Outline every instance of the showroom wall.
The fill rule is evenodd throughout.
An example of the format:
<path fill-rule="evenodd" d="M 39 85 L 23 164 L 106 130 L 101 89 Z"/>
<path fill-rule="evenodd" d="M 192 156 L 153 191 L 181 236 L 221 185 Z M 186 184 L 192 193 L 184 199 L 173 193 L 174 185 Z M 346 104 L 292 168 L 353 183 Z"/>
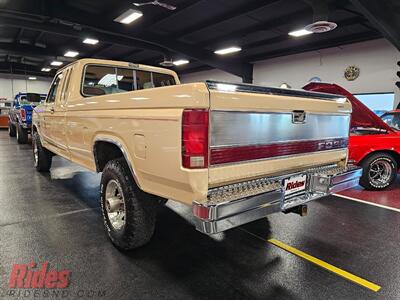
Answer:
<path fill-rule="evenodd" d="M 12 76 L 8 74 L 0 74 L 0 98 L 5 97 L 8 99 L 13 99 L 15 95 L 19 92 L 27 92 L 42 93 L 47 94 L 51 83 L 51 78 L 45 78 L 37 77 L 37 80 L 26 80 L 27 77 L 25 76 L 14 75 Z"/>
<path fill-rule="evenodd" d="M 293 88 L 300 88 L 306 84 L 312 77 L 318 77 L 325 82 L 334 82 L 342 86 L 353 93 L 362 93 L 397 92 L 397 104 L 400 100 L 400 94 L 399 89 L 395 87 L 396 75 L 398 68 L 397 63 L 400 59 L 400 54 L 397 49 L 384 39 L 380 39 L 371 41 L 337 47 L 277 58 L 267 60 L 255 63 L 253 76 L 255 84 L 271 86 L 279 86 L 283 83 L 287 83 Z M 207 79 L 241 82 L 240 78 L 218 70 L 211 70 L 180 76 L 183 82 L 201 81 Z M 360 68 L 360 77 L 354 81 L 347 81 L 344 77 L 344 71 L 349 65 L 354 65 Z"/>

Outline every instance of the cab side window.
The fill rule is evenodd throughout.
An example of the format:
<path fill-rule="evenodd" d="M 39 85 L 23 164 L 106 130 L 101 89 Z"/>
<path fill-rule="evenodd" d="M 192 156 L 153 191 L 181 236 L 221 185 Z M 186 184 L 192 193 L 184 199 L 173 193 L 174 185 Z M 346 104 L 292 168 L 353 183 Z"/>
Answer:
<path fill-rule="evenodd" d="M 87 96 L 96 96 L 117 93 L 118 91 L 118 84 L 117 79 L 116 68 L 112 67 L 104 66 L 100 66 L 88 65 L 86 69 L 83 86 L 83 94 Z"/>
<path fill-rule="evenodd" d="M 117 71 L 117 80 L 119 92 L 123 92 L 132 91 L 135 89 L 133 73 L 134 75 L 134 73 L 133 69 L 118 68 Z"/>
<path fill-rule="evenodd" d="M 57 92 L 62 76 L 62 74 L 59 74 L 55 79 L 53 82 L 46 100 L 46 103 L 54 103 L 56 98 Z"/>
<path fill-rule="evenodd" d="M 154 73 L 154 72 L 152 73 L 153 77 L 153 81 L 154 87 L 161 87 L 166 86 L 175 85 L 175 81 L 173 76 L 166 74 L 158 73 Z"/>
<path fill-rule="evenodd" d="M 147 89 L 149 88 L 153 88 L 154 86 L 153 87 L 151 72 L 150 72 L 138 70 L 136 72 L 137 90 Z"/>

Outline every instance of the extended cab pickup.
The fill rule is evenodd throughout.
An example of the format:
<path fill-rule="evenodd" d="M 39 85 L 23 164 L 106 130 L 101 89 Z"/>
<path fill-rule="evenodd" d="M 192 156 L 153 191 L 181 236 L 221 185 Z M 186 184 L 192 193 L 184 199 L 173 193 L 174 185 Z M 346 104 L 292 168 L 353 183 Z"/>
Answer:
<path fill-rule="evenodd" d="M 60 70 L 56 75 L 45 103 L 35 108 L 33 118 L 33 149 L 35 166 L 38 171 L 50 170 L 52 155 L 59 155 L 93 171 L 102 172 L 100 191 L 105 226 L 111 240 L 118 248 L 131 249 L 144 245 L 151 237 L 155 228 L 156 205 L 169 199 L 191 206 L 197 229 L 205 234 L 214 234 L 264 217 L 273 212 L 290 212 L 305 213 L 307 202 L 358 184 L 361 171 L 358 167 L 347 165 L 349 128 L 351 105 L 345 97 L 329 94 L 208 81 L 181 85 L 175 71 L 125 62 L 82 59 Z"/>

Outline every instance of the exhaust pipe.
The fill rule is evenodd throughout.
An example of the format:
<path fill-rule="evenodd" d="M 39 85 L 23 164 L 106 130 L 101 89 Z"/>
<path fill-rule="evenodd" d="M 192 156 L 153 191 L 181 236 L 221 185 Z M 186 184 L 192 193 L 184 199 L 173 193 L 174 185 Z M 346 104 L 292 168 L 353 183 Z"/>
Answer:
<path fill-rule="evenodd" d="M 296 206 L 285 211 L 284 212 L 285 214 L 290 213 L 295 213 L 303 217 L 304 216 L 306 216 L 308 212 L 308 208 L 307 205 L 298 205 L 300 206 Z"/>

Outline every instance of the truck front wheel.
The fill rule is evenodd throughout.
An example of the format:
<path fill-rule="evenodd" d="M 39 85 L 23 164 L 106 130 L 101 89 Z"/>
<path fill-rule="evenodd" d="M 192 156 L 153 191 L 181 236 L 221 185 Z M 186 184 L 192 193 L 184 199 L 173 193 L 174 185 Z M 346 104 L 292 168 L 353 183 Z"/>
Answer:
<path fill-rule="evenodd" d="M 123 250 L 128 250 L 137 248 L 147 243 L 151 238 L 154 232 L 155 227 L 157 198 L 142 191 L 136 185 L 133 180 L 131 172 L 125 160 L 120 158 L 108 162 L 103 171 L 101 181 L 101 204 L 104 222 L 108 235 L 115 246 Z"/>
<path fill-rule="evenodd" d="M 8 132 L 10 137 L 15 137 L 16 135 L 16 129 L 14 125 L 10 122 L 8 124 Z"/>
<path fill-rule="evenodd" d="M 19 125 L 17 125 L 17 129 L 16 133 L 17 141 L 19 144 L 26 144 L 28 141 L 28 134 L 27 130 L 23 128 Z"/>
<path fill-rule="evenodd" d="M 39 134 L 35 131 L 32 136 L 32 145 L 34 161 L 34 165 L 37 171 L 42 172 L 47 172 L 50 170 L 52 162 L 52 153 L 43 147 L 40 140 Z"/>

